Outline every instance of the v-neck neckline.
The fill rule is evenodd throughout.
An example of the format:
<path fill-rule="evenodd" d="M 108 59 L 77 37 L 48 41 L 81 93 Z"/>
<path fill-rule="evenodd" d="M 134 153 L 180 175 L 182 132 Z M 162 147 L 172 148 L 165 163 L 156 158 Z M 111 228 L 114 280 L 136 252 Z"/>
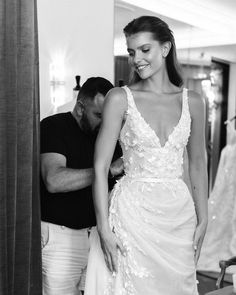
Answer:
<path fill-rule="evenodd" d="M 184 104 L 184 94 L 185 88 L 183 88 L 182 95 L 182 101 L 181 112 L 180 117 L 176 125 L 174 126 L 173 126 L 172 130 L 168 136 L 166 141 L 165 142 L 163 146 L 161 143 L 161 142 L 160 138 L 153 128 L 150 125 L 143 116 L 141 112 L 139 111 L 135 102 L 133 94 L 131 90 L 128 86 L 125 86 L 128 90 L 132 99 L 134 107 L 137 113 L 141 119 L 144 123 L 149 129 L 153 134 L 155 139 L 158 141 L 160 148 L 164 149 L 169 143 L 171 135 L 172 137 L 175 131 L 179 126 L 183 116 Z"/>

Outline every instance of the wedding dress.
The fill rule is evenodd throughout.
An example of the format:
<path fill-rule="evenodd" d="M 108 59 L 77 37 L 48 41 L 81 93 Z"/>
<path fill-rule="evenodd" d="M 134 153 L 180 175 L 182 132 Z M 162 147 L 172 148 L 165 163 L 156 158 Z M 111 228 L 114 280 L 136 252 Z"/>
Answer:
<path fill-rule="evenodd" d="M 234 122 L 227 124 L 228 138 L 228 143 L 222 150 L 214 186 L 209 198 L 208 205 L 208 226 L 202 248 L 198 266 L 198 270 L 213 271 L 220 271 L 219 262 L 221 260 L 232 258 L 232 256 L 236 256 L 236 131 L 233 126 Z M 228 272 L 231 272 L 234 267 L 232 267 L 227 269 Z"/>
<path fill-rule="evenodd" d="M 109 223 L 127 251 L 127 256 L 122 256 L 118 251 L 118 273 L 114 276 L 109 272 L 105 264 L 97 231 L 93 230 L 91 234 L 91 246 L 87 271 L 85 295 L 198 295 L 196 281 L 196 271 L 194 263 L 193 237 L 196 226 L 196 213 L 192 197 L 185 183 L 182 179 L 183 167 L 183 153 L 189 137 L 191 120 L 189 110 L 187 89 L 184 89 L 182 96 L 182 112 L 178 123 L 170 134 L 166 143 L 162 146 L 159 138 L 154 131 L 144 119 L 135 104 L 131 90 L 127 86 L 123 86 L 127 95 L 128 105 L 127 116 L 119 138 L 122 147 L 125 175 L 116 184 L 110 196 L 109 215 Z"/>

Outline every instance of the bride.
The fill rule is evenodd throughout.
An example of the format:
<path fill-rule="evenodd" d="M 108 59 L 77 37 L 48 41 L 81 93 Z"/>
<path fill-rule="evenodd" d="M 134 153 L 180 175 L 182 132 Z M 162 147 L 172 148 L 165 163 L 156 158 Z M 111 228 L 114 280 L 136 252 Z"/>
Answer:
<path fill-rule="evenodd" d="M 110 91 L 105 101 L 102 124 L 96 143 L 95 160 L 95 177 L 93 189 L 97 228 L 91 234 L 91 248 L 88 264 L 85 295 L 191 295 L 198 294 L 196 282 L 196 265 L 206 229 L 207 217 L 207 180 L 204 129 L 205 124 L 203 100 L 195 93 L 182 88 L 182 79 L 177 68 L 176 53 L 174 38 L 167 24 L 157 17 L 145 16 L 133 20 L 124 28 L 130 62 L 134 72 L 134 79 L 129 87 L 116 88 Z M 116 184 L 109 198 L 108 196 L 107 177 L 112 156 L 118 138 L 122 146 L 125 175 Z M 190 188 L 184 183 L 183 166 L 184 150 L 188 148 Z"/>

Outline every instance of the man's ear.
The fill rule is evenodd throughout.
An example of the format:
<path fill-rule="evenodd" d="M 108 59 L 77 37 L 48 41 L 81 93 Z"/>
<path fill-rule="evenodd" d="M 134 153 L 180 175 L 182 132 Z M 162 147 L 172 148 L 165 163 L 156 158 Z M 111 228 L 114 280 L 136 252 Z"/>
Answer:
<path fill-rule="evenodd" d="M 172 45 L 170 41 L 166 41 L 168 42 L 164 42 L 162 45 L 162 54 L 163 58 L 166 58 L 168 55 Z"/>
<path fill-rule="evenodd" d="M 82 102 L 81 101 L 77 101 L 76 104 L 76 111 L 78 116 L 82 116 L 84 111 L 84 106 Z"/>

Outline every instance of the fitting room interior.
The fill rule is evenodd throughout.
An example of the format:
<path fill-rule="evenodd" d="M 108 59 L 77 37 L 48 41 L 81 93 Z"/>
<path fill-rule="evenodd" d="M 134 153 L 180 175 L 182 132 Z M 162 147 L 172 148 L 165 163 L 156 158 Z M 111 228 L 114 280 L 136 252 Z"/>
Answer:
<path fill-rule="evenodd" d="M 75 0 L 68 2 L 61 0 L 55 1 L 38 0 L 39 39 L 40 71 L 40 115 L 41 119 L 54 113 L 72 110 L 77 92 L 72 89 L 76 86 L 75 76 L 80 76 L 80 85 L 89 77 L 98 75 L 106 77 L 116 85 L 127 84 L 129 80 L 128 58 L 125 41 L 122 30 L 127 23 L 134 18 L 143 15 L 154 15 L 158 16 L 168 23 L 175 36 L 178 58 L 181 64 L 186 87 L 199 93 L 206 98 L 208 123 L 206 127 L 206 135 L 208 140 L 209 158 L 209 175 L 210 187 L 213 186 L 221 150 L 225 146 L 227 141 L 226 130 L 224 122 L 235 115 L 235 102 L 236 88 L 235 84 L 236 66 L 236 22 L 235 18 L 236 4 L 235 0 L 228 0 L 186 1 L 159 0 L 145 1 L 140 0 L 114 1 L 102 1 L 97 8 L 95 4 L 82 4 Z M 106 18 L 102 17 L 104 11 L 106 11 Z"/>
<path fill-rule="evenodd" d="M 235 116 L 236 90 L 236 17 L 236 0 L 206 0 L 202 1 L 192 0 L 183 0 L 179 1 L 169 0 L 130 0 L 100 1 L 96 3 L 73 0 L 69 2 L 63 0 L 55 1 L 38 0 L 39 33 L 40 75 L 40 94 L 41 119 L 54 113 L 72 110 L 77 92 L 73 89 L 76 85 L 75 76 L 80 76 L 80 85 L 90 76 L 105 76 L 117 86 L 127 84 L 129 80 L 129 73 L 128 58 L 123 30 L 124 26 L 133 18 L 143 15 L 153 15 L 161 18 L 168 23 L 175 36 L 178 58 L 181 64 L 186 87 L 199 93 L 205 98 L 207 119 L 206 131 L 208 158 L 209 188 L 213 188 L 221 152 L 227 143 L 227 135 L 225 121 Z M 199 291 L 202 295 L 215 289 L 217 273 L 203 271 L 198 271 Z M 230 285 L 232 281 L 231 274 L 225 274 L 225 286 Z"/>
<path fill-rule="evenodd" d="M 69 2 L 63 0 L 55 1 L 38 0 L 39 33 L 41 118 L 57 112 L 72 111 L 77 91 L 72 89 L 76 86 L 75 76 L 80 76 L 81 85 L 89 76 L 105 76 L 117 86 L 127 84 L 129 80 L 128 58 L 125 41 L 122 30 L 127 23 L 134 18 L 143 15 L 155 15 L 167 22 L 174 33 L 178 58 L 181 64 L 186 87 L 201 94 L 206 99 L 206 112 L 207 118 L 206 131 L 208 159 L 209 189 L 213 188 L 221 152 L 227 143 L 227 135 L 225 121 L 235 116 L 236 90 L 236 17 L 236 0 L 201 0 L 183 0 L 179 1 L 169 0 L 130 0 L 102 1 L 98 3 L 73 0 Z M 215 288 L 217 274 L 203 271 L 198 271 L 200 293 L 203 294 Z M 225 275 L 225 286 L 232 283 L 231 275 Z"/>
<path fill-rule="evenodd" d="M 206 104 L 206 137 L 208 161 L 209 195 L 213 189 L 217 175 L 221 152 L 229 142 L 225 121 L 230 121 L 235 129 L 236 100 L 236 0 L 102 0 L 97 1 L 91 0 L 82 1 L 77 0 L 37 0 L 38 37 L 39 45 L 40 120 L 53 114 L 72 110 L 78 93 L 76 86 L 81 85 L 91 76 L 102 76 L 108 79 L 116 86 L 128 84 L 129 76 L 128 58 L 123 30 L 124 26 L 133 19 L 142 15 L 153 15 L 159 17 L 168 23 L 174 34 L 177 50 L 177 55 L 180 62 L 184 79 L 184 86 L 199 93 L 204 97 Z M 207 294 L 216 289 L 216 282 L 220 272 L 220 268 L 216 271 L 198 270 L 199 295 Z M 230 266 L 226 271 L 223 288 L 210 294 L 233 294 L 232 275 L 236 271 Z M 236 204 L 236 189 L 234 191 Z M 232 255 L 236 256 L 236 252 Z"/>

